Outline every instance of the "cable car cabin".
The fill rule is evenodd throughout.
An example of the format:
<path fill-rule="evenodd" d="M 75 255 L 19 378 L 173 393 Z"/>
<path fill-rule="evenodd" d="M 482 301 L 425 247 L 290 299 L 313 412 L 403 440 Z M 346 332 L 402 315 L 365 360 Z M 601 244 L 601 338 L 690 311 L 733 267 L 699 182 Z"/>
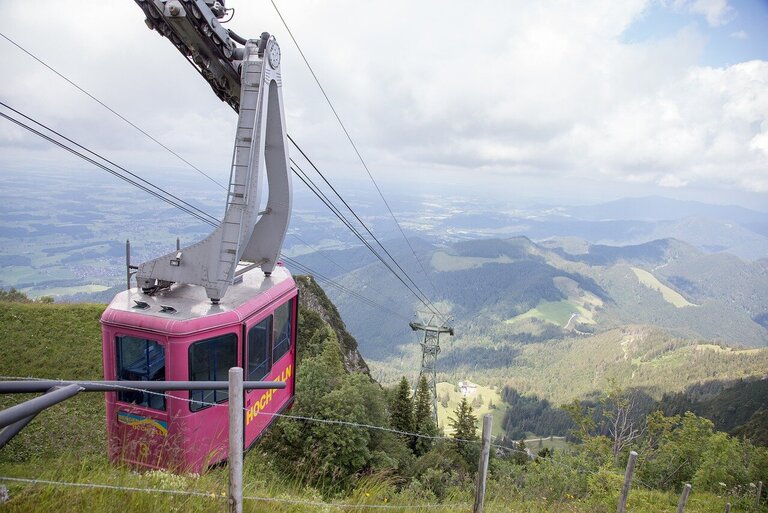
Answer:
<path fill-rule="evenodd" d="M 272 380 L 286 382 L 286 389 L 245 391 L 244 447 L 250 447 L 276 417 L 270 414 L 284 411 L 293 402 L 297 327 L 297 288 L 288 270 L 279 264 L 268 278 L 258 268 L 245 273 L 242 281 L 231 286 L 219 304 L 212 304 L 202 287 L 178 284 L 150 296 L 136 288 L 117 294 L 102 316 L 104 376 L 106 380 L 210 380 L 227 381 L 229 368 L 238 366 L 243 368 L 245 381 Z M 108 444 L 111 461 L 139 466 L 195 473 L 226 458 L 228 442 L 227 409 L 228 391 L 173 391 L 166 395 L 128 390 L 106 393 Z"/>

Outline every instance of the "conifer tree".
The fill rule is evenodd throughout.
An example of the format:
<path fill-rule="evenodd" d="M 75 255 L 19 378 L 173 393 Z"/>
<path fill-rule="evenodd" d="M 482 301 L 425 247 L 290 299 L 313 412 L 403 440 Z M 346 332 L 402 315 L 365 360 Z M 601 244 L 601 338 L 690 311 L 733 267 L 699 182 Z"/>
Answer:
<path fill-rule="evenodd" d="M 519 465 L 525 465 L 529 460 L 528 454 L 526 450 L 526 446 L 524 440 L 521 440 L 515 444 L 513 456 L 512 461 Z"/>
<path fill-rule="evenodd" d="M 422 375 L 415 394 L 414 417 L 414 422 L 415 432 L 422 435 L 433 436 L 437 435 L 437 427 L 435 424 L 432 413 L 432 398 L 426 376 Z M 420 437 L 415 440 L 414 451 L 418 457 L 428 452 L 432 447 L 434 439 Z"/>
<path fill-rule="evenodd" d="M 456 418 L 449 418 L 449 422 L 454 431 L 453 437 L 456 439 L 455 445 L 456 449 L 464 458 L 467 463 L 472 467 L 477 466 L 477 454 L 479 454 L 479 449 L 476 445 L 470 442 L 478 439 L 476 432 L 477 417 L 473 414 L 473 410 L 465 396 L 454 412 Z"/>
<path fill-rule="evenodd" d="M 473 413 L 473 409 L 465 397 L 463 397 L 461 402 L 458 406 L 454 413 L 457 417 L 449 419 L 449 422 L 454 431 L 453 438 L 463 440 L 477 440 L 476 428 L 477 418 Z"/>
<path fill-rule="evenodd" d="M 413 405 L 413 401 L 411 397 L 411 393 L 410 384 L 404 375 L 399 384 L 394 397 L 390 406 L 390 415 L 392 428 L 404 432 L 414 432 Z M 409 439 L 409 443 L 413 449 L 413 442 Z"/>

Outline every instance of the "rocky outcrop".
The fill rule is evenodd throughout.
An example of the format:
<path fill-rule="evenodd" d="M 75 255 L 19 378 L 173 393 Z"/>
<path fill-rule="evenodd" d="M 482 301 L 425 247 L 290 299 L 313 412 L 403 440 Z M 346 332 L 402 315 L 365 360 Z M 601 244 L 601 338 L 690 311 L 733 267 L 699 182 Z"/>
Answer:
<path fill-rule="evenodd" d="M 304 275 L 293 276 L 299 289 L 299 299 L 300 307 L 310 310 L 318 314 L 324 322 L 330 325 L 337 337 L 341 348 L 344 364 L 347 372 L 362 372 L 370 375 L 369 369 L 358 349 L 357 341 L 349 333 L 336 307 L 329 299 L 313 277 Z"/>

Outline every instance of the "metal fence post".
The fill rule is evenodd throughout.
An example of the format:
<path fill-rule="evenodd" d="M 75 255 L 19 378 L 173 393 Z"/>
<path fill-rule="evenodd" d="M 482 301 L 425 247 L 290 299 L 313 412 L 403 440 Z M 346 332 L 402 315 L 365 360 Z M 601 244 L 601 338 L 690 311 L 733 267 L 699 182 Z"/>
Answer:
<path fill-rule="evenodd" d="M 621 494 L 617 508 L 617 513 L 626 513 L 626 505 L 633 475 L 635 465 L 638 454 L 634 451 L 630 451 L 629 458 L 625 472 L 624 483 L 622 489 Z"/>
<path fill-rule="evenodd" d="M 759 510 L 760 505 L 763 487 L 763 481 L 759 481 L 757 487 L 756 502 L 756 506 Z"/>
<path fill-rule="evenodd" d="M 243 382 L 243 368 L 234 367 L 229 370 L 229 409 L 229 452 L 228 456 L 229 476 L 229 513 L 242 513 L 243 509 L 243 446 L 244 442 L 243 429 L 243 407 L 244 403 Z"/>
<path fill-rule="evenodd" d="M 482 513 L 485 493 L 490 449 L 490 444 L 492 428 L 492 414 L 485 414 L 483 418 L 482 441 L 481 453 L 479 460 L 477 480 L 476 494 L 473 513 Z"/>
<path fill-rule="evenodd" d="M 681 494 L 677 509 L 677 513 L 684 513 L 685 508 L 691 489 L 691 484 L 686 483 Z"/>
<path fill-rule="evenodd" d="M 731 505 L 730 503 L 726 503 L 724 513 L 730 513 L 731 511 Z"/>

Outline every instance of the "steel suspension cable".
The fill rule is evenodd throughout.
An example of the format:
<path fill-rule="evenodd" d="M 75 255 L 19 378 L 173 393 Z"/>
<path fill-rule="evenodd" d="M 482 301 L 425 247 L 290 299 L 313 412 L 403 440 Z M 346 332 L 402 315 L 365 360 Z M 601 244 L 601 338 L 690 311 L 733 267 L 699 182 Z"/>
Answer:
<path fill-rule="evenodd" d="M 282 254 L 281 257 L 300 271 L 310 274 L 319 280 L 324 282 L 333 287 L 363 302 L 372 307 L 383 311 L 395 316 L 408 322 L 410 319 L 405 316 L 377 303 L 369 298 L 353 291 L 334 280 L 323 275 L 292 258 Z"/>
<path fill-rule="evenodd" d="M 187 209 L 191 209 L 195 212 L 192 215 L 211 224 L 213 223 L 218 224 L 219 220 L 214 216 L 183 200 L 177 196 L 154 184 L 108 159 L 44 124 L 1 101 L 0 105 L 51 133 L 129 175 L 149 187 L 185 206 L 184 211 L 190 213 Z M 3 117 L 65 149 L 95 164 L 92 160 L 84 157 L 67 145 L 61 144 L 39 132 L 22 122 L 4 114 L 0 113 Z M 115 172 L 109 171 L 113 174 L 127 181 L 133 185 L 136 185 L 135 181 L 129 180 Z M 157 197 L 157 194 L 151 193 Z"/>
<path fill-rule="evenodd" d="M 296 148 L 339 199 L 352 214 L 355 218 L 363 227 L 369 235 L 378 245 L 392 261 L 408 280 L 419 292 L 431 306 L 428 307 L 432 313 L 442 318 L 442 316 L 439 311 L 428 297 L 408 274 L 374 234 L 344 198 L 340 194 L 337 189 L 333 186 L 304 151 L 288 133 L 287 135 L 288 139 Z M 295 160 L 291 159 L 295 166 L 296 164 Z"/>
<path fill-rule="evenodd" d="M 385 266 L 423 305 L 433 313 L 438 314 L 432 308 L 431 303 L 416 292 L 411 287 L 373 247 L 351 223 L 330 201 L 321 190 L 317 189 L 315 184 L 292 159 L 293 166 L 290 167 L 294 172 L 321 201 L 352 231 L 358 238 Z"/>
<path fill-rule="evenodd" d="M 366 162 L 329 97 L 299 44 L 277 6 L 274 0 L 269 0 L 272 5 L 298 51 L 301 57 L 330 108 L 334 116 L 378 193 L 407 244 L 425 276 L 435 291 L 436 294 L 436 289 L 432 281 L 401 226 L 394 213 L 373 176 Z"/>
<path fill-rule="evenodd" d="M 313 246 L 299 236 L 295 233 L 290 233 L 289 231 L 288 235 L 296 239 L 315 253 L 319 254 L 321 256 L 334 265 L 343 272 L 348 272 L 342 266 L 328 256 L 321 250 Z"/>
<path fill-rule="evenodd" d="M 122 120 L 144 135 L 169 152 L 183 162 L 215 184 L 225 190 L 227 189 L 220 183 L 170 148 L 141 128 L 107 105 L 102 101 L 58 71 L 38 57 L 4 34 L 0 31 L 0 36 L 58 76 Z"/>
<path fill-rule="evenodd" d="M 135 180 L 124 176 L 100 162 L 38 130 L 31 126 L 0 111 L 0 116 L 67 151 L 155 197 L 213 227 L 217 227 L 219 222 L 215 217 L 193 205 L 189 204 L 172 194 L 107 159 L 28 116 L 0 102 L 0 104 L 15 113 L 57 135 L 69 143 L 78 147 L 100 159 L 114 166 L 137 179 Z M 284 259 L 288 260 L 294 265 L 328 283 L 341 291 L 354 297 L 370 306 L 401 318 L 406 318 L 402 315 L 360 294 L 353 291 L 292 258 L 282 255 Z"/>
<path fill-rule="evenodd" d="M 82 153 L 62 142 L 57 140 L 50 136 L 43 133 L 31 126 L 4 113 L 0 112 L 0 116 L 10 121 L 36 135 L 48 141 L 115 176 L 169 204 L 185 212 L 203 222 L 216 226 L 218 225 L 207 217 L 198 213 L 195 209 L 189 208 L 185 206 L 141 183 L 123 175 L 112 169 L 106 165 Z"/>

